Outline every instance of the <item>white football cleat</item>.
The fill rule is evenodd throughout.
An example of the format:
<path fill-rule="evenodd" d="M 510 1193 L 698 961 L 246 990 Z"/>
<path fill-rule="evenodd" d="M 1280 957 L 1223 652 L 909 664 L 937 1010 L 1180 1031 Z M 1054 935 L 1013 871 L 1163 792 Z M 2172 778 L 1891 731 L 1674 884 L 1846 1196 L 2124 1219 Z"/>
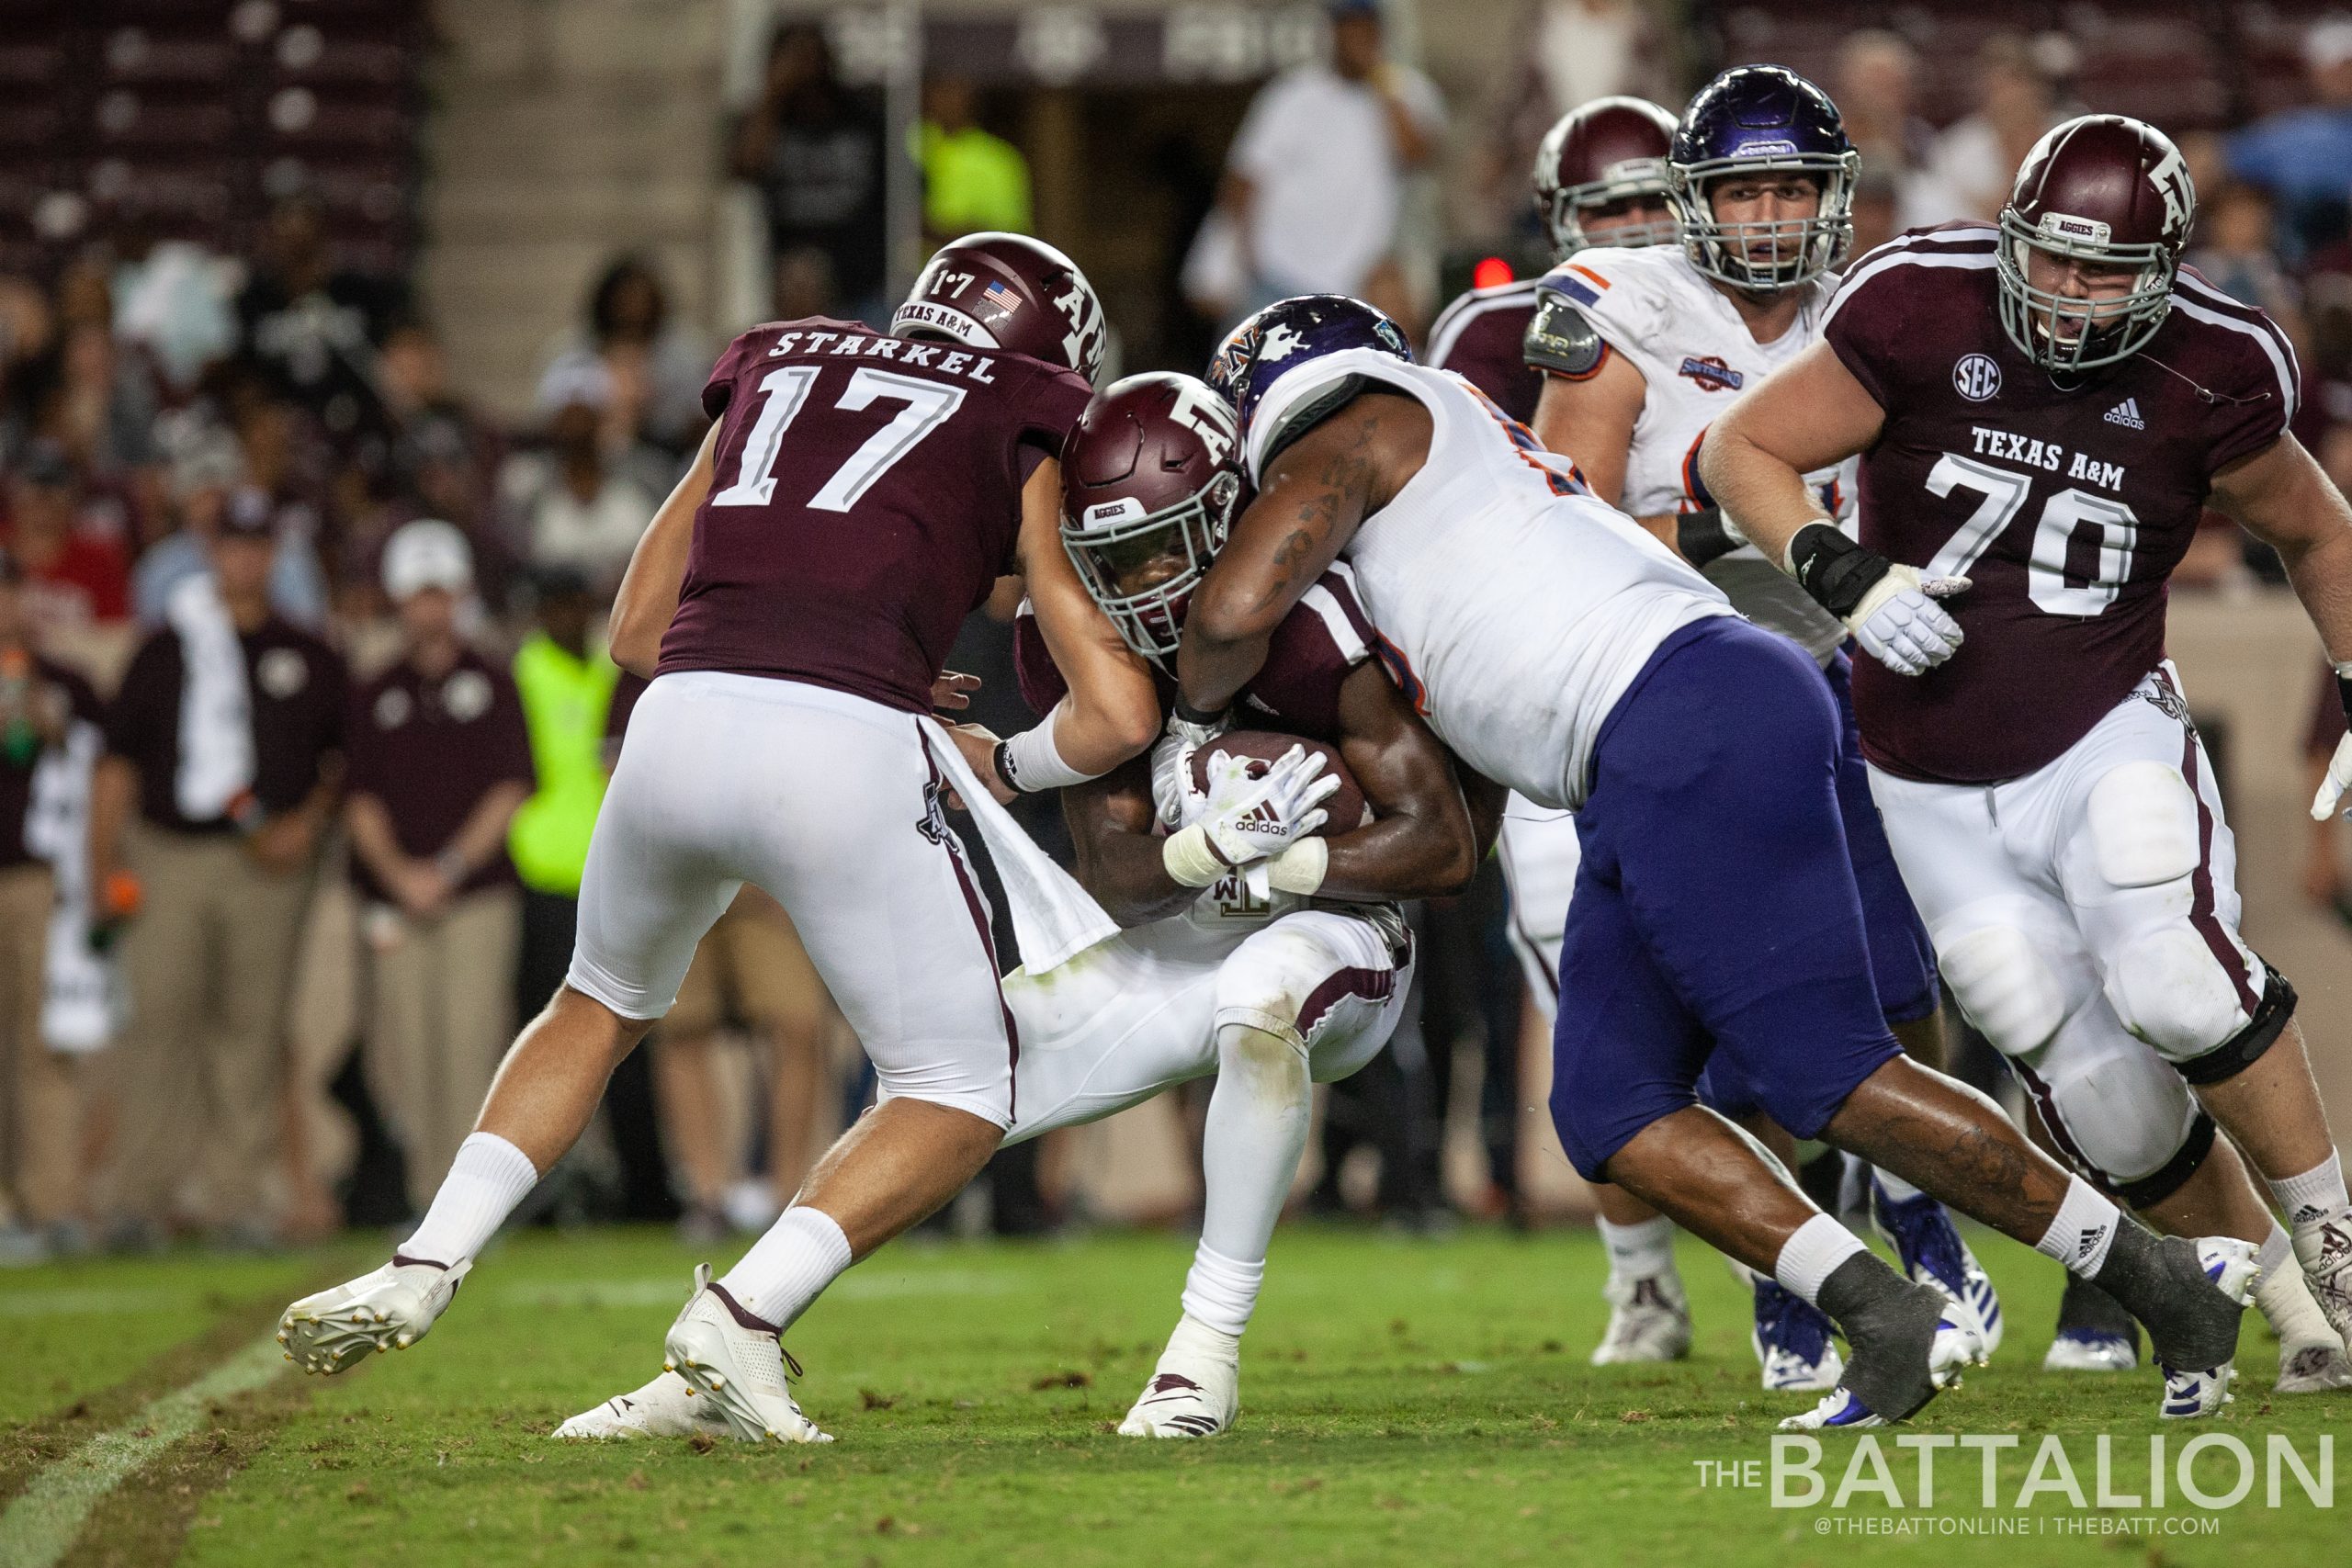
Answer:
<path fill-rule="evenodd" d="M 1783 1419 L 1779 1424 L 1779 1430 L 1806 1431 L 1835 1427 L 1860 1429 L 1883 1426 L 1885 1421 L 1843 1387 L 1833 1387 L 1813 1409 Z"/>
<path fill-rule="evenodd" d="M 2299 1394 L 2352 1388 L 2352 1358 L 2347 1358 L 2343 1345 L 2332 1341 L 2315 1340 L 2299 1344 L 2281 1344 L 2276 1393 Z"/>
<path fill-rule="evenodd" d="M 568 1418 L 551 1436 L 564 1439 L 623 1439 L 641 1438 L 690 1438 L 700 1434 L 721 1439 L 737 1436 L 714 1401 L 697 1397 L 677 1372 L 664 1371 L 638 1390 L 608 1399 L 596 1407 Z"/>
<path fill-rule="evenodd" d="M 1593 1366 L 1679 1360 L 1688 1356 L 1692 1343 L 1692 1326 L 1684 1289 L 1678 1273 L 1670 1269 L 1657 1275 L 1623 1280 L 1612 1275 L 1602 1292 L 1611 1309 L 1604 1337 L 1589 1359 Z"/>
<path fill-rule="evenodd" d="M 2234 1399 L 2230 1387 L 2235 1376 L 2233 1359 L 2215 1368 L 2178 1369 L 2157 1363 L 2165 1379 L 2159 1416 L 2170 1419 L 2195 1419 L 2214 1414 Z M 2243 1306 L 2262 1272 L 2253 1260 L 2257 1247 L 2253 1242 L 2223 1237 L 2206 1237 L 2196 1240 L 2198 1258 L 2208 1279 L 2222 1292 Z"/>
<path fill-rule="evenodd" d="M 2305 1221 L 2299 1214 L 2293 1234 L 2293 1247 L 2312 1294 L 2328 1324 L 2345 1344 L 2352 1345 L 2352 1210 L 2324 1219 Z"/>
<path fill-rule="evenodd" d="M 1198 1323 L 1188 1314 L 1181 1319 L 1143 1392 L 1117 1430 L 1124 1436 L 1177 1438 L 1211 1437 L 1230 1427 L 1238 1415 L 1238 1338 Z"/>
<path fill-rule="evenodd" d="M 2062 1329 L 2045 1355 L 2041 1367 L 2047 1371 L 2113 1372 L 2132 1371 L 2139 1363 L 2138 1348 L 2132 1338 L 2095 1327 Z"/>
<path fill-rule="evenodd" d="M 708 1396 L 735 1436 L 752 1441 L 829 1442 L 833 1439 L 807 1420 L 790 1393 L 778 1331 L 749 1316 L 714 1282 L 708 1263 L 696 1266 L 694 1292 L 669 1330 L 665 1342 L 664 1371 L 676 1373 L 687 1386 L 688 1396 Z"/>
<path fill-rule="evenodd" d="M 424 1336 L 447 1306 L 471 1266 L 469 1260 L 452 1267 L 395 1256 L 393 1260 L 357 1279 L 295 1302 L 281 1316 L 277 1337 L 287 1356 L 307 1373 L 332 1374 L 347 1369 L 372 1354 L 408 1347 Z"/>

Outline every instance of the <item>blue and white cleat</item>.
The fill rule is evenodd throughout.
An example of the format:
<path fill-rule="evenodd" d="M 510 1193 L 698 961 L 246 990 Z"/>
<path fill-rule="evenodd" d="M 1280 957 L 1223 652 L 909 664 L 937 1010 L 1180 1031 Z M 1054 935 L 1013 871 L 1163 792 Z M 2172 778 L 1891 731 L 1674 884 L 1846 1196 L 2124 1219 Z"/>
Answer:
<path fill-rule="evenodd" d="M 2234 1398 L 2229 1388 L 2235 1376 L 2233 1359 L 2217 1367 L 2202 1369 L 2177 1369 L 2157 1362 L 2165 1381 L 2159 1416 L 2171 1419 L 2200 1418 L 2216 1413 Z M 2222 1292 L 2243 1307 L 2262 1271 L 2255 1262 L 2256 1243 L 2226 1237 L 2206 1237 L 2196 1240 L 2199 1261 L 2209 1280 Z"/>
<path fill-rule="evenodd" d="M 1834 1339 L 1835 1326 L 1826 1315 L 1767 1276 L 1755 1276 L 1755 1318 L 1750 1341 L 1761 1366 L 1761 1385 L 1767 1392 L 1826 1393 L 1836 1390 L 1845 1367 Z"/>
<path fill-rule="evenodd" d="M 1959 1386 L 1963 1369 L 1984 1364 L 1985 1358 L 1970 1314 L 1949 1303 L 1938 1324 L 1929 1353 L 1929 1382 L 1934 1392 Z M 1801 1431 L 1838 1427 L 1864 1428 L 1887 1425 L 1886 1419 L 1841 1384 L 1832 1389 L 1813 1410 L 1783 1419 L 1779 1425 L 1781 1430 Z"/>
<path fill-rule="evenodd" d="M 1988 1276 L 1964 1243 L 1943 1203 L 1926 1194 L 1900 1201 L 1891 1199 L 1874 1174 L 1871 1182 L 1872 1215 L 1876 1228 L 1897 1253 L 1907 1277 L 1932 1285 L 1973 1314 L 1984 1358 L 1999 1348 L 2003 1335 L 2003 1316 L 1997 1294 Z"/>

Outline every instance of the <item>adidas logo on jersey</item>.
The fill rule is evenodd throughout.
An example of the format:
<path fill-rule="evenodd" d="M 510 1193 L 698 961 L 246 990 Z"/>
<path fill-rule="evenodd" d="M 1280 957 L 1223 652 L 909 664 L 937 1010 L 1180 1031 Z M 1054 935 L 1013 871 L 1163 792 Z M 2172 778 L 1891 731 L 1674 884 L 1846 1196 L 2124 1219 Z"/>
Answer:
<path fill-rule="evenodd" d="M 2104 417 L 2106 422 L 2135 430 L 2145 430 L 2145 423 L 2136 404 L 2136 398 L 2129 398 L 2109 411 Z"/>

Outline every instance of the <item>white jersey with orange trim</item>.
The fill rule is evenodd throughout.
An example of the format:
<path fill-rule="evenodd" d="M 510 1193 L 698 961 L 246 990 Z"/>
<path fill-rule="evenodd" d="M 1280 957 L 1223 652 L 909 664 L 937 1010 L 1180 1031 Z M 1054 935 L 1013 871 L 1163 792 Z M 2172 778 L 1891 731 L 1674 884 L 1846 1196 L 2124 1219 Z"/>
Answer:
<path fill-rule="evenodd" d="M 1818 340 L 1825 307 L 1838 281 L 1835 274 L 1798 286 L 1804 301 L 1794 323 L 1775 342 L 1758 343 L 1730 300 L 1693 266 L 1679 246 L 1599 248 L 1581 251 L 1545 275 L 1539 288 L 1566 297 L 1608 346 L 1642 375 L 1646 390 L 1628 450 L 1620 505 L 1636 517 L 1681 513 L 1706 504 L 1693 470 L 1703 431 L 1739 394 Z M 1752 547 L 1744 547 L 1709 564 L 1704 572 L 1750 620 L 1793 639 L 1824 662 L 1847 637 L 1845 627 Z M 1807 476 L 1834 516 L 1851 531 L 1853 483 L 1850 461 Z"/>
<path fill-rule="evenodd" d="M 1367 349 L 1351 349 L 1317 359 L 1275 380 L 1254 412 L 1245 441 L 1253 481 L 1285 423 L 1351 380 L 1415 398 L 1433 421 L 1425 463 L 1394 499 L 1364 520 L 1340 554 L 1353 568 L 1358 598 L 1376 630 L 1375 652 L 1434 730 L 1476 772 L 1549 807 L 1576 807 L 1587 795 L 1596 739 L 1611 708 L 1658 645 L 1677 628 L 1704 616 L 1735 614 L 1724 595 L 1623 513 L 1589 495 L 1567 460 L 1547 452 L 1464 378 Z"/>

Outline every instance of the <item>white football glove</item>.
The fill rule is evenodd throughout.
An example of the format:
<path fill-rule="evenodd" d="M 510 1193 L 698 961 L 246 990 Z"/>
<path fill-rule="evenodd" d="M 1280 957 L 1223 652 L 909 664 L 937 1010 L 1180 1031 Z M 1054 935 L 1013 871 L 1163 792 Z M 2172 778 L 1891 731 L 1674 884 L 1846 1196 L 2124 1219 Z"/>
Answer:
<path fill-rule="evenodd" d="M 1206 724 L 1187 720 L 1171 710 L 1163 735 L 1151 754 L 1153 798 L 1159 827 L 1172 833 L 1199 814 L 1206 799 L 1193 783 L 1193 760 L 1199 748 L 1229 728 L 1229 716 L 1224 715 Z"/>
<path fill-rule="evenodd" d="M 1329 819 L 1320 804 L 1340 786 L 1338 776 L 1326 772 L 1326 755 L 1294 746 L 1255 780 L 1249 777 L 1250 760 L 1215 751 L 1210 757 L 1206 809 L 1200 819 L 1170 836 L 1163 846 L 1163 863 L 1180 886 L 1208 886 L 1234 870 L 1280 854 L 1296 840 L 1311 835 Z"/>
<path fill-rule="evenodd" d="M 1844 621 L 1864 650 L 1897 674 L 1917 676 L 1947 660 L 1963 642 L 1963 630 L 1938 601 L 1966 592 L 1972 582 L 1965 577 L 1924 578 L 1917 568 L 1895 564 L 1870 589 Z"/>

